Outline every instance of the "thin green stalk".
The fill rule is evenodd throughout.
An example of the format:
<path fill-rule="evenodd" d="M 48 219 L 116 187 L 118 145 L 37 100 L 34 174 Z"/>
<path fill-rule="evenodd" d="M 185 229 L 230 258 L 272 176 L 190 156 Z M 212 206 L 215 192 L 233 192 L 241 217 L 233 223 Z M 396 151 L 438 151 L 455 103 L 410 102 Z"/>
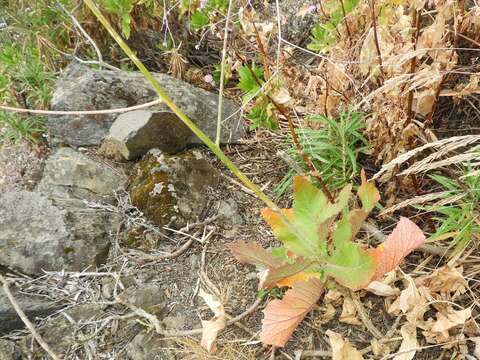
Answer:
<path fill-rule="evenodd" d="M 278 211 L 276 204 L 255 184 L 244 174 L 239 170 L 236 166 L 211 139 L 194 124 L 188 117 L 172 100 L 163 89 L 158 82 L 146 68 L 121 37 L 113 28 L 109 22 L 102 14 L 98 8 L 92 0 L 84 0 L 84 2 L 94 14 L 103 26 L 107 29 L 110 34 L 128 56 L 151 84 L 157 93 L 159 97 L 175 114 L 220 160 L 245 186 L 254 192 L 256 196 L 260 199 L 269 207 Z"/>
<path fill-rule="evenodd" d="M 222 110 L 223 98 L 224 83 L 225 73 L 225 65 L 226 53 L 228 42 L 228 33 L 229 23 L 231 12 L 233 0 L 230 0 L 227 13 L 225 26 L 224 33 L 224 39 L 222 51 L 221 67 L 220 84 L 218 104 L 217 124 L 216 139 L 215 144 L 220 147 L 221 137 Z"/>

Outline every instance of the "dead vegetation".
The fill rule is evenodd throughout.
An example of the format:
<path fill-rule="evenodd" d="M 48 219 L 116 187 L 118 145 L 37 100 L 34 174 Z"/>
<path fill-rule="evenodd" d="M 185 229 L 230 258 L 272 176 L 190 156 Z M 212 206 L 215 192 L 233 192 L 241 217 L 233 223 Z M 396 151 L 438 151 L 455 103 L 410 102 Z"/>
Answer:
<path fill-rule="evenodd" d="M 179 359 L 329 358 L 340 359 L 480 359 L 479 295 L 478 217 L 479 99 L 480 6 L 477 2 L 431 1 L 394 2 L 373 0 L 347 3 L 340 1 L 306 4 L 293 14 L 296 20 L 313 15 L 321 30 L 292 43 L 281 35 L 289 24 L 279 4 L 234 3 L 224 65 L 225 95 L 238 99 L 242 93 L 236 85 L 242 81 L 241 68 L 250 82 L 244 91 L 253 95 L 241 105 L 250 122 L 259 128 L 241 145 L 225 149 L 240 169 L 272 197 L 293 160 L 277 153 L 277 148 L 288 150 L 290 137 L 306 130 L 325 128 L 311 117 L 321 115 L 335 121 L 346 108 L 368 113 L 363 133 L 371 146 L 355 159 L 356 164 L 381 185 L 382 207 L 374 210 L 374 228 L 389 234 L 399 216 L 409 217 L 427 235 L 427 245 L 436 247 L 437 252 L 413 252 L 399 268 L 374 281 L 355 294 L 342 287 L 327 289 L 285 348 L 262 347 L 258 338 L 262 314 L 257 310 L 233 322 L 254 304 L 263 308 L 264 302 L 256 301 L 257 286 L 253 268 L 235 262 L 224 246 L 234 240 L 256 240 L 266 248 L 278 244 L 258 215 L 261 203 L 213 158 L 209 159 L 228 180 L 215 196 L 236 198 L 247 223 L 229 232 L 215 225 L 216 213 L 179 231 L 154 228 L 122 197 L 117 208 L 108 208 L 124 215 L 124 229 L 140 225 L 158 236 L 166 232 L 172 243 L 157 242 L 159 251 L 144 252 L 127 248 L 118 236 L 113 237 L 114 248 L 105 273 L 49 274 L 34 280 L 10 274 L 9 279 L 25 290 L 60 299 L 66 304 L 96 304 L 115 307 L 87 323 L 74 325 L 90 339 L 78 347 L 79 338 L 65 353 L 66 358 L 124 358 L 128 336 L 115 343 L 112 339 L 113 328 L 136 321 L 134 329 L 166 336 Z M 212 77 L 219 69 L 227 11 L 219 11 L 204 29 L 186 31 L 177 10 L 150 15 L 146 4 L 132 8 L 129 42 L 151 70 L 167 71 L 196 85 L 215 91 L 220 85 Z M 122 290 L 121 278 L 148 271 L 148 281 L 162 283 L 173 313 L 186 315 L 186 331 L 167 333 L 161 328 L 157 316 L 118 299 L 115 292 Z M 111 65 L 132 67 L 84 7 L 77 15 Z M 201 319 L 208 319 L 222 315 L 216 353 L 206 352 L 195 335 L 201 334 Z M 318 164 L 306 141 L 295 144 L 293 152 L 299 154 L 298 172 L 316 175 Z M 377 245 L 379 238 L 370 229 L 359 234 L 363 244 Z M 111 276 L 114 280 L 113 293 L 102 293 L 100 278 Z M 200 287 L 216 298 L 208 309 L 199 297 Z M 166 38 L 176 41 L 167 51 L 156 46 Z M 291 201 L 288 193 L 277 200 L 287 208 Z M 199 267 L 192 271 L 191 256 L 196 255 Z M 109 14 L 109 20 L 118 24 L 118 14 Z M 161 27 L 161 34 L 150 32 Z M 356 171 L 350 180 L 359 179 Z"/>

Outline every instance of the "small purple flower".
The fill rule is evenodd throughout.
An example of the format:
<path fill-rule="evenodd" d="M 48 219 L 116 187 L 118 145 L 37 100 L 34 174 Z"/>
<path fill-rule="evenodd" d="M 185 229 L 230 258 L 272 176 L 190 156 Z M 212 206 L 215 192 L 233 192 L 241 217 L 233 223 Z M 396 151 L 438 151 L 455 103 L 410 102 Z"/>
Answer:
<path fill-rule="evenodd" d="M 200 9 L 204 9 L 207 4 L 208 0 L 200 0 L 199 7 Z"/>
<path fill-rule="evenodd" d="M 307 14 L 308 12 L 309 14 L 315 12 L 316 10 L 316 5 L 310 5 L 307 10 Z"/>
<path fill-rule="evenodd" d="M 210 74 L 208 74 L 204 76 L 204 80 L 205 82 L 210 84 L 213 85 L 214 81 L 213 76 Z"/>

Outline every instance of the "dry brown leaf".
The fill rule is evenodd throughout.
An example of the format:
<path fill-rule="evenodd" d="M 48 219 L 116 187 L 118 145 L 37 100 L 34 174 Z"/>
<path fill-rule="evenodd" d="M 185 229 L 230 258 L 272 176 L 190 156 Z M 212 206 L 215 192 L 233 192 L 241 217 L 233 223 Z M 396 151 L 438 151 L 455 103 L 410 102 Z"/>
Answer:
<path fill-rule="evenodd" d="M 339 304 L 343 295 L 340 291 L 336 290 L 328 290 L 324 297 L 323 302 L 327 304 L 330 303 Z"/>
<path fill-rule="evenodd" d="M 330 330 L 326 330 L 326 334 L 329 338 L 330 343 L 332 348 L 332 360 L 364 360 L 361 354 L 358 350 L 354 348 L 348 340 L 344 340 L 342 336 L 339 334 Z"/>
<path fill-rule="evenodd" d="M 199 294 L 209 307 L 215 315 L 212 319 L 208 320 L 202 320 L 202 326 L 203 330 L 202 334 L 201 345 L 204 348 L 210 353 L 214 352 L 216 349 L 216 339 L 219 332 L 223 330 L 226 326 L 226 315 L 222 304 L 214 295 L 207 293 L 202 289 L 200 289 Z"/>
<path fill-rule="evenodd" d="M 410 323 L 415 324 L 422 319 L 424 314 L 428 308 L 427 304 L 429 296 L 428 289 L 422 287 L 418 289 L 413 280 L 410 276 L 406 275 L 406 280 L 408 283 L 407 287 L 402 291 L 400 295 L 391 305 L 388 309 L 388 314 L 396 314 L 403 313 L 407 315 L 407 319 Z"/>
<path fill-rule="evenodd" d="M 437 320 L 433 324 L 431 331 L 433 332 L 437 332 L 441 333 L 453 328 L 459 325 L 463 325 L 471 316 L 471 309 L 469 308 L 461 310 L 456 311 L 450 308 L 446 314 L 441 313 L 437 313 Z"/>
<path fill-rule="evenodd" d="M 425 116 L 431 112 L 436 99 L 436 89 L 430 87 L 429 89 L 422 91 L 416 93 L 414 97 L 414 108 L 416 113 Z"/>
<path fill-rule="evenodd" d="M 442 295 L 455 294 L 453 293 L 462 294 L 466 292 L 468 284 L 462 274 L 463 272 L 463 267 L 453 268 L 447 265 L 436 270 L 431 274 L 426 276 L 422 276 L 416 279 L 417 286 L 424 286 L 428 288 L 431 293 L 438 293 Z"/>
<path fill-rule="evenodd" d="M 367 286 L 366 290 L 376 295 L 385 297 L 392 296 L 396 296 L 400 294 L 400 290 L 397 288 L 391 286 L 380 281 L 373 281 Z"/>
<path fill-rule="evenodd" d="M 331 304 L 327 304 L 324 306 L 320 306 L 317 310 L 320 314 L 316 317 L 314 321 L 316 325 L 321 325 L 325 324 L 329 322 L 334 318 L 336 314 L 336 310 L 334 306 Z"/>
<path fill-rule="evenodd" d="M 357 311 L 355 305 L 353 301 L 350 297 L 345 297 L 343 303 L 342 312 L 339 318 L 339 321 L 345 323 L 353 325 L 361 325 L 361 321 L 357 318 Z"/>
<path fill-rule="evenodd" d="M 372 26 L 369 31 L 363 43 L 359 57 L 360 63 L 359 67 L 363 75 L 367 75 L 369 72 L 374 71 L 372 75 L 377 77 L 380 73 L 378 68 L 379 62 L 374 30 Z M 383 57 L 387 57 L 391 53 L 394 48 L 394 40 L 388 31 L 382 27 L 377 27 L 377 38 L 380 51 Z"/>
<path fill-rule="evenodd" d="M 401 328 L 401 334 L 403 339 L 400 347 L 398 351 L 400 354 L 395 356 L 393 360 L 412 360 L 415 356 L 416 351 L 404 352 L 408 350 L 418 348 L 416 326 L 409 323 L 405 323 Z"/>

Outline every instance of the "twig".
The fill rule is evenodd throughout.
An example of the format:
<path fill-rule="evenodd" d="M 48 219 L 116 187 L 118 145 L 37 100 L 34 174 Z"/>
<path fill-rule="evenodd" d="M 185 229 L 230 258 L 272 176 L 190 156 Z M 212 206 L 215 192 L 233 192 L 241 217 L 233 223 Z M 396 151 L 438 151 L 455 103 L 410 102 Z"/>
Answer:
<path fill-rule="evenodd" d="M 377 52 L 380 70 L 380 71 L 382 75 L 383 79 L 385 79 L 385 74 L 383 68 L 382 58 L 379 43 L 377 29 L 376 21 L 375 6 L 375 0 L 370 0 L 370 4 L 372 15 L 372 22 L 374 33 L 374 40 Z"/>
<path fill-rule="evenodd" d="M 139 316 L 144 318 L 150 321 L 154 327 L 156 332 L 161 335 L 167 337 L 177 337 L 198 335 L 202 334 L 203 330 L 202 328 L 198 328 L 190 330 L 186 330 L 172 331 L 163 329 L 159 320 L 155 315 L 151 314 L 144 310 L 138 307 L 124 299 L 117 297 L 116 301 L 121 304 L 124 305 L 133 311 Z M 227 323 L 227 327 L 236 323 L 240 321 L 255 311 L 262 301 L 262 298 L 257 298 L 254 303 L 252 303 L 250 307 L 239 315 L 230 319 Z M 231 316 L 227 314 L 227 317 L 231 317 Z"/>
<path fill-rule="evenodd" d="M 412 23 L 415 24 L 415 32 L 412 39 L 413 45 L 414 46 L 413 50 L 415 51 L 417 48 L 417 44 L 419 35 L 420 27 L 420 21 L 421 17 L 419 11 L 413 8 L 412 19 Z M 407 101 L 407 118 L 405 126 L 407 126 L 412 121 L 413 111 L 413 90 L 410 90 Z M 417 61 L 417 57 L 415 55 L 411 60 L 409 74 L 413 74 L 415 71 Z"/>
<path fill-rule="evenodd" d="M 3 285 L 3 289 L 14 309 L 20 318 L 29 330 L 35 339 L 38 343 L 52 359 L 56 360 L 60 360 L 62 358 L 57 355 L 43 339 L 36 330 L 34 326 L 30 321 L 21 308 L 18 304 L 15 298 L 10 290 L 8 281 L 0 273 L 0 281 Z"/>
<path fill-rule="evenodd" d="M 219 93 L 218 108 L 217 120 L 216 139 L 215 143 L 218 147 L 220 145 L 221 137 L 222 110 L 223 102 L 224 81 L 225 75 L 225 67 L 226 51 L 228 43 L 228 30 L 233 0 L 229 0 L 229 4 L 227 14 L 224 31 L 224 38 L 222 52 L 221 68 L 220 81 Z"/>
<path fill-rule="evenodd" d="M 99 48 L 95 42 L 91 37 L 85 30 L 80 23 L 73 14 L 74 13 L 69 12 L 61 3 L 61 2 L 57 0 L 56 2 L 59 7 L 69 16 L 75 26 L 78 30 L 86 39 L 92 46 L 94 49 L 97 55 L 98 61 L 101 67 L 104 63 L 102 54 Z"/>
<path fill-rule="evenodd" d="M 346 30 L 351 43 L 353 43 L 353 39 L 352 36 L 348 23 L 347 19 L 346 15 L 347 16 L 344 5 L 343 0 L 339 0 L 341 7 L 344 19 Z"/>
<path fill-rule="evenodd" d="M 5 111 L 9 111 L 21 113 L 26 113 L 42 115 L 94 115 L 105 114 L 122 113 L 145 108 L 150 107 L 154 105 L 162 103 L 162 99 L 158 99 L 147 103 L 124 108 L 109 109 L 97 110 L 73 111 L 62 111 L 50 110 L 28 109 L 12 107 L 5 105 L 0 105 L 0 109 Z"/>
<path fill-rule="evenodd" d="M 357 311 L 363 323 L 367 329 L 377 340 L 383 338 L 384 336 L 375 326 L 372 322 L 370 318 L 369 318 L 363 305 L 357 293 L 353 291 L 350 290 L 350 297 L 351 297 Z"/>

